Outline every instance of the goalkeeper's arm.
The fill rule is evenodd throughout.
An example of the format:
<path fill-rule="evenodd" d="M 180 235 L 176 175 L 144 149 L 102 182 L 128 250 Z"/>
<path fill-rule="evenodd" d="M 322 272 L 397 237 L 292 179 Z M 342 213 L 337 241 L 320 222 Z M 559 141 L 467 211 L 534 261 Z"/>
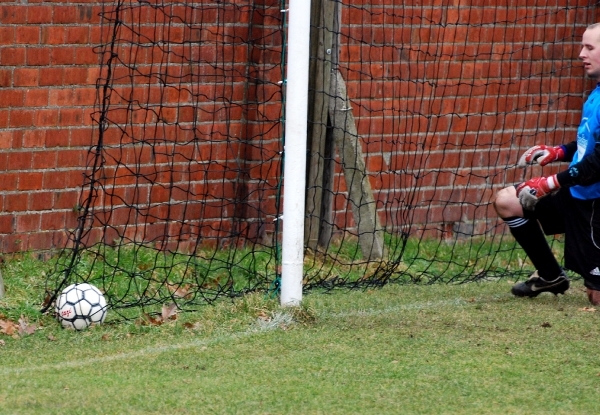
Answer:
<path fill-rule="evenodd" d="M 568 187 L 577 185 L 581 185 L 585 186 L 600 182 L 600 143 L 597 142 L 594 151 L 585 157 L 579 162 L 569 167 L 570 168 L 557 174 L 557 179 L 561 187 Z"/>

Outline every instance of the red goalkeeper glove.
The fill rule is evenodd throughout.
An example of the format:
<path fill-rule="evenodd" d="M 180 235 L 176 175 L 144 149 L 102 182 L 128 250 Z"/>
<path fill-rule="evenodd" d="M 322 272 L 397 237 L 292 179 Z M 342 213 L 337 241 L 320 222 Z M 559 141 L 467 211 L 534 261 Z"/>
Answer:
<path fill-rule="evenodd" d="M 560 185 L 555 175 L 547 177 L 536 177 L 518 185 L 516 189 L 519 200 L 523 208 L 527 210 L 533 210 L 539 199 L 559 189 Z"/>
<path fill-rule="evenodd" d="M 565 157 L 565 152 L 562 146 L 551 147 L 544 145 L 537 145 L 530 148 L 522 155 L 517 163 L 518 167 L 524 167 L 536 163 L 542 166 L 555 161 L 562 161 Z"/>

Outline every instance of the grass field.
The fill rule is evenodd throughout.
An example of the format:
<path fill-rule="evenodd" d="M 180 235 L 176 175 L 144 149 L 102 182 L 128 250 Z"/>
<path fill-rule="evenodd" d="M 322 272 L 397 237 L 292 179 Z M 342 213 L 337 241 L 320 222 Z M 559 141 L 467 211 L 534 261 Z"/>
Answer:
<path fill-rule="evenodd" d="M 188 313 L 159 326 L 128 322 L 105 324 L 81 333 L 62 329 L 49 316 L 28 317 L 29 324 L 38 328 L 31 334 L 0 335 L 0 414 L 423 414 L 595 414 L 600 388 L 600 358 L 597 345 L 599 313 L 589 307 L 580 281 L 566 295 L 557 297 L 546 293 L 535 299 L 518 299 L 509 294 L 510 281 L 455 285 L 407 286 L 391 285 L 372 291 L 338 291 L 328 294 L 307 294 L 300 309 L 281 309 L 276 301 L 257 294 Z"/>

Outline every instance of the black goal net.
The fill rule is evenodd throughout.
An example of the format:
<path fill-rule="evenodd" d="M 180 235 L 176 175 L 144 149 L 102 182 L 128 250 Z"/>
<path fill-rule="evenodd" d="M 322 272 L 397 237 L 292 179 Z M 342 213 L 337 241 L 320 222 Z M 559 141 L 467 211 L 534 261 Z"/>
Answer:
<path fill-rule="evenodd" d="M 459 282 L 524 276 L 533 270 L 491 207 L 494 191 L 527 178 L 533 171 L 515 168 L 519 153 L 535 143 L 557 144 L 573 140 L 585 94 L 592 86 L 584 78 L 578 59 L 580 37 L 587 25 L 594 22 L 596 5 L 581 0 L 496 2 L 312 0 L 309 90 L 304 282 L 305 289 L 379 286 L 390 282 L 409 283 Z M 277 296 L 280 281 L 281 211 L 284 189 L 283 164 L 294 163 L 295 155 L 285 153 L 286 72 L 287 3 L 265 0 L 158 2 L 119 0 L 104 2 L 101 23 L 102 42 L 96 48 L 101 67 L 93 122 L 95 127 L 80 198 L 78 223 L 46 284 L 50 303 L 69 282 L 89 281 L 105 292 L 113 310 L 143 309 L 149 312 L 166 303 L 185 309 L 258 290 Z M 551 242 L 560 255 L 560 237 Z"/>

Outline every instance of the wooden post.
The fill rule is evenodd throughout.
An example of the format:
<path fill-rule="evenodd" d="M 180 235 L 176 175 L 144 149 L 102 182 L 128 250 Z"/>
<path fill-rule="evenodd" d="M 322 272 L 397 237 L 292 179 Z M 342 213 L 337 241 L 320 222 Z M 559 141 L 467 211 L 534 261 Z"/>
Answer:
<path fill-rule="evenodd" d="M 311 49 L 310 53 L 311 57 L 309 73 L 309 98 L 308 119 L 310 123 L 310 128 L 308 136 L 307 173 L 307 188 L 305 210 L 306 214 L 304 238 L 306 247 L 315 250 L 318 246 L 323 221 L 327 204 L 323 204 L 325 175 L 328 170 L 326 164 L 325 155 L 327 147 L 327 133 L 329 106 L 330 77 L 332 66 L 332 58 L 337 59 L 333 52 L 335 8 L 336 2 L 332 0 L 313 0 L 311 11 Z"/>
<path fill-rule="evenodd" d="M 332 93 L 330 99 L 330 108 L 334 140 L 342 162 L 349 199 L 355 220 L 362 254 L 365 259 L 375 259 L 383 257 L 384 249 L 383 233 L 376 210 L 376 206 L 366 169 L 364 158 L 350 102 L 347 97 L 347 91 L 345 83 L 340 72 L 336 70 L 331 76 Z"/>

